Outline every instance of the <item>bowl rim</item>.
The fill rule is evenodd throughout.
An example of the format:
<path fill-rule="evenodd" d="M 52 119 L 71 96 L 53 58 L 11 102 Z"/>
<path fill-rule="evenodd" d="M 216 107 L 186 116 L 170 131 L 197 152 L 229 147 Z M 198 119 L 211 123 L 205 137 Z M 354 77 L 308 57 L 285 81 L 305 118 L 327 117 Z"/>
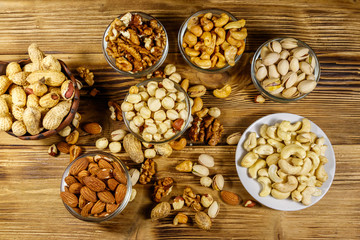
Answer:
<path fill-rule="evenodd" d="M 60 193 L 65 191 L 65 184 L 66 186 L 65 179 L 68 175 L 69 177 L 69 171 L 72 165 L 78 160 L 85 157 L 90 156 L 103 155 L 112 159 L 120 164 L 123 169 L 127 179 L 127 191 L 126 193 L 123 201 L 116 210 L 107 216 L 102 218 L 98 217 L 84 217 L 75 211 L 69 206 L 63 202 L 63 203 L 65 207 L 72 215 L 81 220 L 91 222 L 101 222 L 112 219 L 113 218 L 123 211 L 129 202 L 132 190 L 132 187 L 131 178 L 128 171 L 126 166 L 121 159 L 112 154 L 106 152 L 98 151 L 93 151 L 81 155 L 71 162 L 65 169 L 61 179 L 60 188 Z"/>
<path fill-rule="evenodd" d="M 80 92 L 77 86 L 76 80 L 74 76 L 67 66 L 62 60 L 58 59 L 57 59 L 59 62 L 62 68 L 62 72 L 71 80 L 74 86 L 75 92 L 74 98 L 72 99 L 72 103 L 71 108 L 68 114 L 64 118 L 61 123 L 56 129 L 44 131 L 44 130 L 40 133 L 36 135 L 29 135 L 17 136 L 10 131 L 6 132 L 10 135 L 18 138 L 22 140 L 36 140 L 43 139 L 56 134 L 67 126 L 71 124 L 71 123 L 74 118 L 79 106 L 80 100 Z M 20 64 L 20 65 L 25 64 L 31 63 L 31 61 L 28 57 L 28 59 L 22 59 L 16 62 Z M 11 62 L 6 62 L 0 61 L 0 64 L 8 64 Z"/>
<path fill-rule="evenodd" d="M 256 78 L 255 73 L 255 66 L 256 62 L 260 57 L 261 49 L 268 44 L 273 41 L 280 41 L 287 38 L 291 38 L 297 40 L 300 45 L 301 45 L 308 48 L 310 53 L 313 57 L 314 58 L 316 63 L 314 71 L 315 80 L 318 85 L 318 81 L 319 83 L 321 72 L 320 63 L 316 54 L 314 50 L 307 44 L 301 40 L 297 38 L 288 36 L 283 36 L 285 37 L 276 37 L 268 40 L 263 43 L 256 51 L 252 59 L 251 66 L 251 78 L 253 83 L 259 92 L 266 97 L 276 102 L 285 103 L 290 103 L 302 99 L 312 92 L 307 93 L 295 98 L 289 98 L 291 99 L 286 98 L 278 97 L 271 94 L 264 89 Z"/>
<path fill-rule="evenodd" d="M 186 120 L 185 119 L 185 124 L 182 130 L 177 132 L 174 136 L 169 139 L 166 139 L 162 141 L 151 141 L 149 142 L 144 140 L 141 135 L 136 133 L 131 130 L 129 121 L 126 118 L 126 112 L 122 111 L 122 116 L 125 124 L 127 128 L 130 132 L 132 134 L 139 140 L 146 143 L 151 144 L 162 144 L 167 143 L 176 139 L 182 136 L 188 128 L 191 119 L 191 115 L 190 98 L 187 93 L 179 84 L 174 81 L 170 80 L 175 83 L 174 84 L 175 88 L 179 91 L 185 94 L 185 102 L 186 108 L 188 111 L 188 116 Z M 145 85 L 152 81 L 160 82 L 161 81 L 166 78 L 151 78 L 140 82 L 136 84 L 137 87 Z M 123 103 L 129 94 L 129 92 L 128 91 L 126 95 L 124 98 Z"/>
<path fill-rule="evenodd" d="M 214 74 L 215 73 L 220 73 L 228 70 L 236 65 L 242 57 L 243 53 L 241 55 L 237 55 L 235 59 L 235 65 L 231 67 L 228 63 L 222 68 L 214 68 L 204 69 L 199 67 L 190 60 L 183 47 L 182 48 L 183 38 L 187 29 L 187 25 L 190 19 L 199 15 L 202 14 L 210 12 L 217 14 L 226 13 L 233 21 L 237 21 L 238 20 L 234 15 L 227 11 L 222 9 L 216 8 L 208 8 L 210 9 L 206 9 L 200 10 L 194 13 L 187 18 L 185 20 L 182 24 L 178 32 L 177 43 L 178 41 L 178 47 L 183 58 L 187 63 L 189 65 L 195 69 L 201 72 Z M 246 37 L 244 40 L 246 46 Z"/>
<path fill-rule="evenodd" d="M 105 40 L 111 25 L 114 20 L 112 20 L 106 28 L 103 34 L 102 41 L 102 51 L 105 58 L 109 65 L 116 71 L 121 74 L 125 76 L 131 76 L 135 78 L 138 77 L 142 77 L 147 75 L 155 71 L 163 64 L 167 57 L 169 49 L 169 43 L 168 34 L 165 27 L 164 26 L 159 20 L 151 15 L 148 14 L 140 11 L 128 11 L 124 13 L 116 17 L 116 18 L 120 19 L 123 16 L 128 13 L 135 14 L 139 14 L 139 15 L 147 20 L 150 20 L 155 19 L 158 23 L 163 29 L 165 33 L 166 38 L 165 47 L 162 54 L 161 58 L 154 64 L 152 66 L 147 68 L 142 71 L 134 73 L 120 70 L 116 65 L 112 59 L 114 59 L 112 57 L 108 55 L 107 51 L 106 51 L 108 43 Z"/>

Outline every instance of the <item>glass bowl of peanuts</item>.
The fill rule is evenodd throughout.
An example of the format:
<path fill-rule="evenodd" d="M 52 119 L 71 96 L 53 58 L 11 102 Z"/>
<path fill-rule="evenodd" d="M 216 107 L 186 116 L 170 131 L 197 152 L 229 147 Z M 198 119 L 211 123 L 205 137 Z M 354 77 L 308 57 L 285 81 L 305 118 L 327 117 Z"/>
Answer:
<path fill-rule="evenodd" d="M 153 78 L 145 81 L 141 82 L 134 86 L 130 87 L 129 91 L 124 100 L 121 106 L 123 117 L 125 124 L 131 133 L 138 138 L 141 142 L 145 142 L 151 144 L 160 144 L 175 140 L 183 134 L 187 129 L 191 119 L 191 105 L 189 96 L 179 84 L 167 78 Z"/>
<path fill-rule="evenodd" d="M 101 222 L 111 219 L 121 213 L 127 205 L 130 199 L 132 188 L 131 179 L 126 166 L 120 159 L 113 155 L 105 152 L 90 152 L 80 156 L 70 163 L 63 174 L 60 189 L 60 196 L 63 201 L 65 208 L 74 216 L 80 220 L 92 222 Z"/>
<path fill-rule="evenodd" d="M 196 12 L 184 21 L 178 33 L 178 46 L 183 57 L 189 65 L 199 71 L 206 73 L 216 73 L 223 72 L 236 65 L 245 49 L 247 30 L 245 26 L 246 21 L 244 19 L 238 20 L 229 12 L 219 9 L 207 9 Z"/>
<path fill-rule="evenodd" d="M 253 83 L 263 96 L 268 98 L 276 102 L 287 103 L 296 101 L 302 99 L 314 90 L 320 78 L 320 65 L 317 56 L 310 46 L 298 39 L 287 37 L 281 37 L 268 40 L 257 49 L 252 60 L 251 69 L 251 76 Z"/>
<path fill-rule="evenodd" d="M 102 43 L 102 47 L 105 58 L 109 65 L 118 72 L 123 75 L 135 77 L 143 77 L 153 72 L 161 66 L 167 57 L 169 47 L 168 36 L 165 28 L 159 20 L 145 13 L 139 12 L 129 12 L 119 16 L 109 24 L 104 33 Z"/>

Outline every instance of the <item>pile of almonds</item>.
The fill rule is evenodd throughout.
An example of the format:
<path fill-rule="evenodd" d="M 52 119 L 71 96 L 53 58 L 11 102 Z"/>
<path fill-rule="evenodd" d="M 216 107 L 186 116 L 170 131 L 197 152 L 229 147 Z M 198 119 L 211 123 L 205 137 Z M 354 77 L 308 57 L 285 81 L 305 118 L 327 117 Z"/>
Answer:
<path fill-rule="evenodd" d="M 92 216 L 97 217 L 105 217 L 114 212 L 118 208 L 125 198 L 127 191 L 127 179 L 123 169 L 119 163 L 108 157 L 101 155 L 94 156 L 89 156 L 81 158 L 74 162 L 69 171 L 69 175 L 65 179 L 66 186 L 65 191 L 60 193 L 63 202 L 73 209 L 76 212 L 84 217 Z"/>

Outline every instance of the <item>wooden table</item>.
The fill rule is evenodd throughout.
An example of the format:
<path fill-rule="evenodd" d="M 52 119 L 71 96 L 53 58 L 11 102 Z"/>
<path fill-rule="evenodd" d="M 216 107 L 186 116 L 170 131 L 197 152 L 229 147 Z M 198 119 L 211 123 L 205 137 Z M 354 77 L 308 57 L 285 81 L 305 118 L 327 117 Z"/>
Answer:
<path fill-rule="evenodd" d="M 149 214 L 153 204 L 150 199 L 151 185 L 135 185 L 138 194 L 134 202 L 130 203 L 122 214 L 110 221 L 99 224 L 83 222 L 72 217 L 64 207 L 59 195 L 60 178 L 69 161 L 68 155 L 62 154 L 55 158 L 47 154 L 49 145 L 60 141 L 62 137 L 54 136 L 44 140 L 32 141 L 20 140 L 0 132 L 0 239 L 183 239 L 187 238 L 206 239 L 313 239 L 317 238 L 360 239 L 360 179 L 359 175 L 360 163 L 360 9 L 360 5 L 357 0 L 279 1 L 143 1 L 0 1 L 1 12 L 0 17 L 0 60 L 7 61 L 24 58 L 29 44 L 35 41 L 46 52 L 64 60 L 72 70 L 79 66 L 87 66 L 95 73 L 95 86 L 100 92 L 94 99 L 87 94 L 90 88 L 83 88 L 79 112 L 85 121 L 97 121 L 103 125 L 104 130 L 101 136 L 109 137 L 110 132 L 125 125 L 110 120 L 106 104 L 109 99 L 122 101 L 128 88 L 138 80 L 122 77 L 111 68 L 104 59 L 101 48 L 101 40 L 104 29 L 116 16 L 127 11 L 144 11 L 158 18 L 165 26 L 169 34 L 170 48 L 166 63 L 174 63 L 182 75 L 189 78 L 192 83 L 204 82 L 210 89 L 228 82 L 233 86 L 233 93 L 225 100 L 214 98 L 210 91 L 203 97 L 206 106 L 218 106 L 222 111 L 221 119 L 225 128 L 224 137 L 218 146 L 189 146 L 167 159 L 161 158 L 157 160 L 158 170 L 156 177 L 171 176 L 177 182 L 172 195 L 180 194 L 185 186 L 189 185 L 198 193 L 210 193 L 221 202 L 221 210 L 210 231 L 199 230 L 192 222 L 186 225 L 172 226 L 172 219 L 175 214 L 159 221 L 151 222 Z M 180 174 L 174 170 L 174 166 L 184 159 L 196 160 L 200 153 L 209 153 L 216 158 L 216 166 L 211 170 L 211 174 L 220 173 L 225 176 L 225 189 L 238 193 L 244 200 L 251 198 L 239 181 L 234 164 L 235 146 L 225 145 L 226 136 L 237 131 L 243 132 L 252 122 L 263 116 L 280 112 L 288 112 L 308 117 L 323 129 L 331 140 L 335 151 L 337 168 L 333 185 L 323 199 L 313 206 L 304 210 L 293 212 L 276 211 L 263 206 L 252 208 L 226 205 L 221 201 L 217 192 L 200 186 L 199 179 L 191 174 Z M 265 41 L 276 36 L 292 36 L 307 42 L 317 54 L 321 65 L 321 79 L 316 89 L 303 100 L 289 104 L 284 104 L 267 101 L 263 104 L 256 104 L 253 100 L 258 93 L 250 79 L 250 62 L 254 52 Z M 177 32 L 183 21 L 191 13 L 204 8 L 221 8 L 229 11 L 237 17 L 247 19 L 248 34 L 246 50 L 238 67 L 230 72 L 219 76 L 208 76 L 197 72 L 188 66 L 182 58 L 177 47 Z M 80 138 L 79 143 L 87 152 L 93 150 L 95 141 L 99 136 L 85 136 Z M 131 166 L 135 166 L 125 152 L 117 154 Z M 194 213 L 188 211 L 192 219 Z"/>

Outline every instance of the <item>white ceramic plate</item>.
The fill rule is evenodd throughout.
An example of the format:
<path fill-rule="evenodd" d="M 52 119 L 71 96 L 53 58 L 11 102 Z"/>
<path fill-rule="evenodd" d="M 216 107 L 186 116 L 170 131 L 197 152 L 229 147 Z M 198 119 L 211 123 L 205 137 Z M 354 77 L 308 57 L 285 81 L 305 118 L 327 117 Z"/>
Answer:
<path fill-rule="evenodd" d="M 311 205 L 306 206 L 301 203 L 296 202 L 290 199 L 291 198 L 280 200 L 275 198 L 270 195 L 266 197 L 260 197 L 259 193 L 261 190 L 261 185 L 256 179 L 252 179 L 248 174 L 247 168 L 241 167 L 240 164 L 242 158 L 248 152 L 243 148 L 243 144 L 250 132 L 256 132 L 258 137 L 260 128 L 264 124 L 273 125 L 278 122 L 279 123 L 283 120 L 287 120 L 293 123 L 297 121 L 301 121 L 304 117 L 298 115 L 286 113 L 278 113 L 276 114 L 272 114 L 259 119 L 249 126 L 240 139 L 236 151 L 235 163 L 239 178 L 243 185 L 250 195 L 263 205 L 277 210 L 288 211 L 294 211 L 303 209 L 311 206 L 320 200 L 326 193 L 329 189 L 334 178 L 336 164 L 334 151 L 330 142 L 330 141 L 326 135 L 315 123 L 311 122 L 311 131 L 315 133 L 319 137 L 325 137 L 325 143 L 328 147 L 325 154 L 329 161 L 324 165 L 325 169 L 328 174 L 328 179 L 320 188 L 322 192 L 321 196 L 315 197 L 313 195 Z"/>

